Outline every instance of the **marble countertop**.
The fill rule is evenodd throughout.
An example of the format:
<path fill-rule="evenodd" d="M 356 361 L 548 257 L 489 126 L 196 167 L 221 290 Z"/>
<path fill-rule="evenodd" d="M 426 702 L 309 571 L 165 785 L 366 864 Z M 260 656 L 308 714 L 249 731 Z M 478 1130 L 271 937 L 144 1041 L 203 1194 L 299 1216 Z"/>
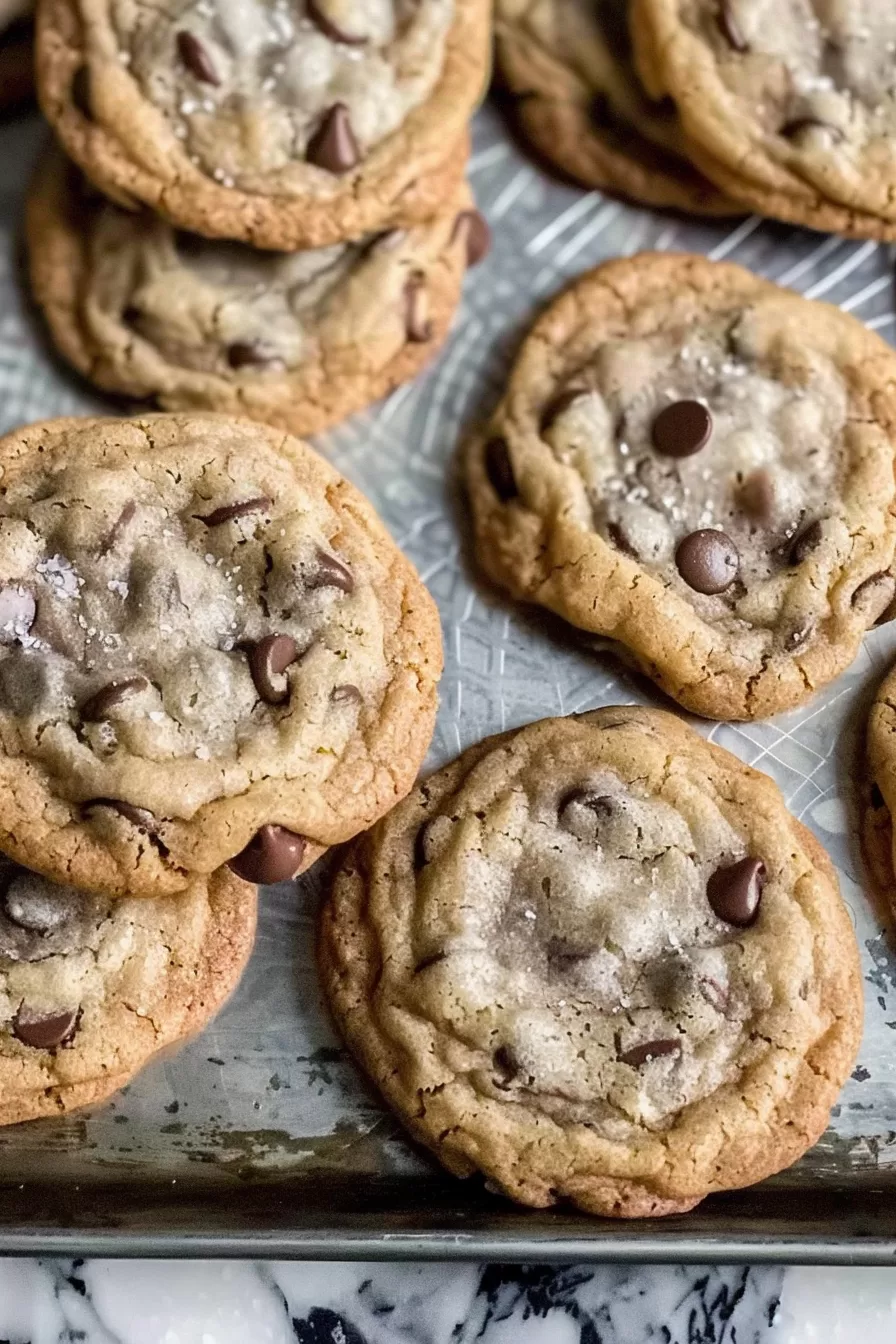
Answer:
<path fill-rule="evenodd" d="M 319 1264 L 246 1262 L 52 1261 L 0 1260 L 0 1344 L 283 1344 L 589 1344 L 870 1344 L 891 1344 L 896 1336 L 896 1269 L 847 1269 L 696 1267 Z"/>

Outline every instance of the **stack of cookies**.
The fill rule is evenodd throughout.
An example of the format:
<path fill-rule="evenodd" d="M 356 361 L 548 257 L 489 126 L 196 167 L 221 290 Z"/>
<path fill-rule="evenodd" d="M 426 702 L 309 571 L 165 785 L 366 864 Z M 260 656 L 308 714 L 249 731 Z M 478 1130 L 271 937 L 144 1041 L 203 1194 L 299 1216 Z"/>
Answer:
<path fill-rule="evenodd" d="M 0 440 L 0 1005 L 0 1124 L 93 1101 L 120 1086 L 155 1050 L 193 1033 L 228 996 L 252 948 L 256 885 L 294 877 L 325 851 L 371 824 L 411 789 L 432 735 L 442 655 L 439 622 L 432 600 L 363 497 L 305 445 L 273 429 L 224 417 L 171 415 L 129 420 L 62 420 L 33 426 Z"/>
<path fill-rule="evenodd" d="M 505 81 L 515 98 L 524 131 L 546 157 L 580 182 L 649 204 L 715 215 L 755 212 L 817 229 L 886 240 L 896 237 L 896 209 L 890 182 L 896 180 L 896 105 L 893 76 L 896 16 L 891 7 L 790 0 L 771 5 L 760 0 L 497 0 L 498 58 Z"/>
<path fill-rule="evenodd" d="M 249 0 L 234 6 L 171 0 L 143 9 L 77 0 L 41 0 L 36 21 L 39 99 L 71 161 L 54 149 L 38 167 L 29 204 L 28 235 L 33 288 L 60 351 L 83 373 L 105 390 L 156 400 L 166 408 L 238 412 L 301 434 L 316 432 L 370 403 L 419 372 L 444 340 L 458 303 L 466 266 L 484 256 L 490 239 L 465 182 L 470 119 L 487 80 L 490 36 L 489 0 Z"/>

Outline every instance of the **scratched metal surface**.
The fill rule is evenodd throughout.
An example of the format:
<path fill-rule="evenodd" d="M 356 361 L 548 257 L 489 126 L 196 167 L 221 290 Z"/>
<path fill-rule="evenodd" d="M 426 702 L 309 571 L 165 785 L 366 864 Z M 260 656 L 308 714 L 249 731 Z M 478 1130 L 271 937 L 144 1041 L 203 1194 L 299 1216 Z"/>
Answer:
<path fill-rule="evenodd" d="M 513 148 L 495 109 L 486 108 L 477 120 L 471 178 L 478 200 L 493 224 L 496 242 L 492 255 L 471 277 L 456 332 L 433 373 L 320 442 L 335 464 L 370 496 L 434 593 L 442 612 L 447 658 L 439 720 L 429 764 L 435 767 L 486 734 L 542 717 L 618 702 L 651 702 L 651 688 L 587 652 L 570 631 L 504 602 L 478 585 L 469 563 L 451 474 L 461 427 L 491 405 L 517 340 L 534 311 L 566 281 L 603 258 L 647 248 L 688 249 L 737 260 L 782 283 L 842 305 L 888 338 L 896 339 L 890 250 L 748 219 L 735 226 L 668 219 L 554 183 Z M 88 1115 L 0 1132 L 0 1182 L 34 1172 L 75 1182 L 104 1178 L 213 1179 L 225 1170 L 245 1176 L 320 1169 L 413 1174 L 425 1170 L 342 1054 L 318 1000 L 312 956 L 313 917 L 322 880 L 316 875 L 299 886 L 265 890 L 258 946 L 239 992 L 215 1025 L 178 1055 L 152 1066 L 111 1104 Z M 803 1165 L 807 1180 L 840 1183 L 896 1161 L 896 963 L 863 890 L 862 864 L 856 848 L 852 784 L 863 705 L 896 650 L 896 628 L 872 633 L 853 668 L 800 712 L 749 726 L 699 724 L 700 730 L 777 779 L 793 811 L 815 831 L 838 866 L 866 963 L 867 1029 L 858 1070 L 844 1092 L 829 1134 Z M 17 261 L 22 191 L 42 131 L 35 117 L 0 128 L 0 431 L 41 417 L 93 411 L 108 405 L 53 361 L 24 299 Z"/>

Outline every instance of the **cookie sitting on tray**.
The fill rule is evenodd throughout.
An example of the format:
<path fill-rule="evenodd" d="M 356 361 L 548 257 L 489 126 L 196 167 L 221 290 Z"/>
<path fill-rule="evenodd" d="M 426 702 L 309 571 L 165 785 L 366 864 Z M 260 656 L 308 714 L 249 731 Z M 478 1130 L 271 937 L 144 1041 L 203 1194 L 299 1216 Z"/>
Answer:
<path fill-rule="evenodd" d="M 487 0 L 383 0 L 375 5 L 359 0 L 247 0 L 231 7 L 170 0 L 138 8 L 103 0 L 44 0 L 37 16 L 37 74 L 40 103 L 68 153 L 98 187 L 125 204 L 143 202 L 180 227 L 211 237 L 229 237 L 274 249 L 314 248 L 429 219 L 460 186 L 467 155 L 467 123 L 487 81 L 491 10 Z"/>
<path fill-rule="evenodd" d="M 346 1042 L 412 1132 L 458 1176 L 480 1171 L 502 1192 L 536 1208 L 567 1200 L 592 1213 L 631 1218 L 687 1211 L 709 1193 L 752 1184 L 794 1162 L 821 1134 L 859 1046 L 863 1010 L 858 948 L 830 860 L 812 835 L 790 816 L 774 783 L 662 711 L 613 708 L 534 724 L 482 743 L 425 782 L 355 846 L 338 875 L 321 920 L 320 961 L 326 991 Z"/>
<path fill-rule="evenodd" d="M 896 234 L 896 102 L 893 95 L 893 56 L 896 43 L 896 13 L 890 4 L 854 4 L 846 0 L 652 0 L 632 0 L 631 23 L 639 73 L 651 98 L 671 100 L 680 122 L 689 157 L 724 192 L 751 210 L 809 227 L 863 237 L 893 239 Z"/>
<path fill-rule="evenodd" d="M 15 431 L 0 442 L 0 847 L 21 863 L 85 889 L 128 896 L 174 892 L 226 862 L 249 881 L 273 882 L 301 872 L 329 845 L 348 839 L 393 805 L 411 787 L 432 735 L 441 662 L 440 624 L 432 600 L 363 497 L 304 444 L 269 428 L 221 416 L 154 416 L 131 420 L 58 420 Z"/>
<path fill-rule="evenodd" d="M 896 550 L 896 356 L 885 342 L 839 309 L 800 298 L 733 265 L 685 255 L 645 254 L 605 264 L 580 278 L 540 317 L 524 342 L 501 403 L 487 425 L 467 446 L 466 465 L 480 562 L 489 575 L 516 596 L 553 609 L 580 629 L 615 640 L 670 695 L 693 712 L 721 719 L 756 719 L 793 707 L 838 675 L 854 658 L 865 630 L 887 614 L 896 592 L 893 567 Z"/>
<path fill-rule="evenodd" d="M 376 400 L 423 369 L 444 342 L 456 310 L 467 263 L 481 259 L 488 245 L 488 230 L 465 187 L 447 200 L 436 218 L 418 226 L 318 249 L 289 253 L 254 250 L 241 243 L 204 239 L 178 231 L 148 211 L 125 211 L 84 188 L 83 181 L 56 150 L 37 163 L 28 206 L 28 243 L 33 290 L 60 350 L 89 379 L 107 390 L 156 399 L 168 410 L 207 409 L 248 415 L 299 434 L 313 434 Z"/>
<path fill-rule="evenodd" d="M 644 204 L 712 215 L 738 214 L 740 209 L 687 161 L 680 129 L 667 104 L 647 99 L 633 68 L 626 0 L 496 0 L 496 46 L 499 69 L 513 97 L 523 131 L 542 155 L 586 186 L 614 192 Z"/>
<path fill-rule="evenodd" d="M 126 1084 L 160 1050 L 190 1038 L 208 1023 L 236 987 L 253 946 L 257 904 L 256 890 L 225 869 L 206 879 L 196 879 L 177 897 L 113 900 L 55 884 L 0 856 L 0 1125 L 63 1112 L 104 1099 Z"/>

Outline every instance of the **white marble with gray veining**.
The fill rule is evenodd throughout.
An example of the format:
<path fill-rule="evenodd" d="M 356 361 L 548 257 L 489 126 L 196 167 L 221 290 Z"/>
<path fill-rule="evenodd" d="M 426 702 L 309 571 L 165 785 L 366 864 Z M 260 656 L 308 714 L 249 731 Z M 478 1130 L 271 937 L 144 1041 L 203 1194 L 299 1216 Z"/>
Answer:
<path fill-rule="evenodd" d="M 296 1263 L 0 1260 L 0 1344 L 475 1344 L 785 1344 L 892 1344 L 896 1336 L 896 1269 L 725 1268 L 714 1267 L 405 1265 Z"/>

